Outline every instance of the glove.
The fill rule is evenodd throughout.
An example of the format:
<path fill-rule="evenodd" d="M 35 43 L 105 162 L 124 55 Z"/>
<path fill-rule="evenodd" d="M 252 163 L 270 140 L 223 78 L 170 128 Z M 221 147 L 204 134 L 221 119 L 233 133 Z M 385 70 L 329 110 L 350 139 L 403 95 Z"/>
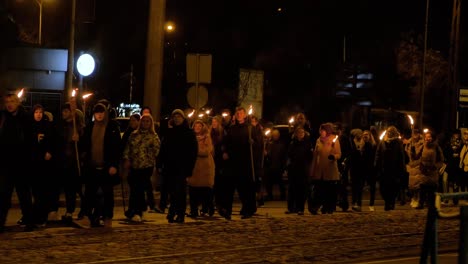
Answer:
<path fill-rule="evenodd" d="M 335 160 L 335 156 L 331 154 L 328 156 L 328 159 L 332 161 Z"/>

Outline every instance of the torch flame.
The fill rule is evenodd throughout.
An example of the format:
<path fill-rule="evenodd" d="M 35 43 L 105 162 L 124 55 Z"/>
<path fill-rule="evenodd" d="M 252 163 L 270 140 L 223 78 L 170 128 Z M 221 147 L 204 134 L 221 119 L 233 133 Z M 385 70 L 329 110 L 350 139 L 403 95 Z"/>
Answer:
<path fill-rule="evenodd" d="M 265 132 L 265 136 L 268 136 L 271 132 L 270 128 L 269 130 L 268 128 Z"/>
<path fill-rule="evenodd" d="M 252 115 L 253 111 L 253 107 L 254 106 L 250 105 L 248 113 L 248 115 Z"/>
<path fill-rule="evenodd" d="M 17 97 L 20 98 L 23 96 L 24 92 L 24 88 L 22 89 L 17 93 Z"/>
<path fill-rule="evenodd" d="M 72 97 L 75 97 L 76 93 L 76 91 L 74 88 L 72 91 Z"/>
<path fill-rule="evenodd" d="M 197 116 L 200 118 L 201 118 L 205 115 L 202 113 L 201 113 Z"/>
<path fill-rule="evenodd" d="M 429 131 L 428 127 L 427 129 L 426 127 L 424 130 L 423 128 L 423 133 L 428 133 Z"/>
<path fill-rule="evenodd" d="M 188 116 L 189 118 L 193 116 L 195 112 L 195 110 L 192 111 L 192 112 L 188 114 Z"/>
<path fill-rule="evenodd" d="M 290 118 L 289 121 L 290 124 L 294 123 L 295 119 L 294 120 L 294 116 Z"/>
<path fill-rule="evenodd" d="M 208 116 L 211 112 L 211 111 L 210 109 L 206 110 L 205 114 L 206 113 Z"/>
<path fill-rule="evenodd" d="M 336 135 L 334 139 L 332 141 L 334 144 L 338 138 L 338 135 Z"/>
<path fill-rule="evenodd" d="M 229 115 L 226 113 L 222 113 L 223 118 L 224 117 L 227 117 Z"/>
<path fill-rule="evenodd" d="M 408 115 L 408 117 L 410 120 L 410 124 L 413 125 L 414 125 L 414 121 L 411 115 Z"/>
<path fill-rule="evenodd" d="M 381 137 L 379 137 L 381 141 L 384 137 L 387 131 L 385 129 L 380 136 Z"/>
<path fill-rule="evenodd" d="M 84 99 L 86 99 L 94 94 L 90 93 L 87 93 L 89 94 L 85 94 L 81 97 Z"/>

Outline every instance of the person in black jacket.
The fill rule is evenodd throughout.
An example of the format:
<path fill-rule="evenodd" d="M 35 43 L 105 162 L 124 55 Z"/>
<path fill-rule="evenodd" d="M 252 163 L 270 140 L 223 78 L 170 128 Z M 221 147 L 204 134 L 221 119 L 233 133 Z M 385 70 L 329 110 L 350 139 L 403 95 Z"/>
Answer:
<path fill-rule="evenodd" d="M 168 223 L 183 223 L 185 218 L 187 178 L 191 176 L 197 156 L 198 150 L 198 143 L 194 132 L 190 129 L 184 113 L 181 109 L 175 109 L 171 115 L 171 125 L 162 141 L 159 156 L 162 169 L 163 180 L 167 186 L 170 203 L 170 207 L 167 217 Z"/>
<path fill-rule="evenodd" d="M 82 156 L 85 166 L 85 190 L 86 214 L 90 221 L 92 227 L 104 226 L 107 227 L 112 227 L 112 223 L 114 204 L 114 199 L 113 186 L 119 183 L 119 175 L 117 174 L 120 160 L 121 141 L 119 126 L 117 122 L 109 119 L 108 110 L 106 106 L 102 103 L 98 103 L 93 107 L 94 120 L 86 129 L 81 143 L 83 146 L 83 152 Z M 98 198 L 98 192 L 101 188 L 103 195 L 103 208 L 101 208 Z"/>
<path fill-rule="evenodd" d="M 29 137 L 31 165 L 30 175 L 32 176 L 31 182 L 32 186 L 32 193 L 34 200 L 33 208 L 34 210 L 34 220 L 36 224 L 45 225 L 47 219 L 49 206 L 51 202 L 50 194 L 54 185 L 53 180 L 53 173 L 50 173 L 52 168 L 51 160 L 53 151 L 52 136 L 52 127 L 46 115 L 44 115 L 44 108 L 40 105 L 35 105 L 32 110 L 33 115 L 31 119 Z"/>
<path fill-rule="evenodd" d="M 380 181 L 380 187 L 381 195 L 385 202 L 384 211 L 395 210 L 395 203 L 400 183 L 406 172 L 405 157 L 402 141 L 399 138 L 399 133 L 395 126 L 389 126 L 387 130 L 384 140 L 380 142 L 377 148 L 375 158 L 375 167 L 378 173 Z"/>
<path fill-rule="evenodd" d="M 3 97 L 6 110 L 0 112 L 0 206 L 0 233 L 4 232 L 5 228 L 5 223 L 8 212 L 11 206 L 11 199 L 13 191 L 15 188 L 20 202 L 21 211 L 23 216 L 22 221 L 26 226 L 24 231 L 32 231 L 34 228 L 32 209 L 32 198 L 30 188 L 30 179 L 27 172 L 25 164 L 24 155 L 28 149 L 27 134 L 27 115 L 19 99 L 16 94 L 9 94 Z"/>
<path fill-rule="evenodd" d="M 303 127 L 297 127 L 293 139 L 290 144 L 288 151 L 288 179 L 289 183 L 288 188 L 288 199 L 287 203 L 288 209 L 285 214 L 296 213 L 303 216 L 307 191 L 307 184 L 309 169 L 312 158 L 312 145 L 310 140 L 305 131 Z"/>
<path fill-rule="evenodd" d="M 230 127 L 225 139 L 225 150 L 223 157 L 227 162 L 227 168 L 226 172 L 230 172 L 224 192 L 225 196 L 222 200 L 222 207 L 223 211 L 219 211 L 220 215 L 231 220 L 233 197 L 234 193 L 237 188 L 242 205 L 240 213 L 243 219 L 252 217 L 256 211 L 256 193 L 255 162 L 258 155 L 259 148 L 255 146 L 261 146 L 262 143 L 258 142 L 262 135 L 260 130 L 254 128 L 248 121 L 245 109 L 242 107 L 237 107 L 235 115 L 236 119 L 236 123 Z"/>

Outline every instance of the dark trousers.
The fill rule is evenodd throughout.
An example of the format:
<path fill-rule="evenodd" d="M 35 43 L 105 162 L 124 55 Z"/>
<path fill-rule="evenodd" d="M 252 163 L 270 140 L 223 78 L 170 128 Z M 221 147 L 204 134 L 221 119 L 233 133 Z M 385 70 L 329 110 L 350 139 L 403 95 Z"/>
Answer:
<path fill-rule="evenodd" d="M 203 213 L 209 213 L 214 211 L 213 198 L 213 189 L 209 187 L 194 187 L 190 186 L 189 188 L 190 208 L 190 214 L 193 215 L 198 215 L 198 209 L 201 204 Z"/>
<path fill-rule="evenodd" d="M 187 192 L 186 187 L 187 189 L 186 178 L 182 175 L 166 175 L 169 177 L 165 178 L 168 180 L 167 184 L 168 192 L 168 196 L 170 200 L 170 205 L 168 214 L 168 218 L 176 216 L 183 218 L 185 215 L 187 199 Z"/>
<path fill-rule="evenodd" d="M 27 225 L 33 224 L 33 208 L 32 201 L 31 186 L 30 179 L 26 177 L 24 172 L 19 171 L 21 167 L 11 166 L 13 167 L 3 168 L 0 174 L 0 227 L 3 227 L 5 224 L 9 209 L 11 208 L 11 201 L 13 190 L 16 189 L 17 194 L 20 204 L 20 206 L 23 218 L 23 222 Z"/>
<path fill-rule="evenodd" d="M 62 184 L 65 195 L 66 205 L 66 209 L 67 213 L 73 213 L 76 208 L 76 202 L 77 194 L 82 194 L 82 184 L 80 178 L 78 174 L 78 168 L 65 168 L 62 175 L 63 177 Z M 83 204 L 83 201 L 80 202 Z"/>
<path fill-rule="evenodd" d="M 376 176 L 374 175 L 369 175 L 366 180 L 368 185 L 369 185 L 370 197 L 369 206 L 374 206 L 375 201 L 376 189 Z"/>
<path fill-rule="evenodd" d="M 280 200 L 284 200 L 286 196 L 285 193 L 285 185 L 283 181 L 282 176 L 283 170 L 280 168 L 272 168 L 267 170 L 268 173 L 265 178 L 265 185 L 268 199 L 273 201 L 273 188 L 274 184 L 279 186 L 280 196 Z"/>
<path fill-rule="evenodd" d="M 364 180 L 362 172 L 355 172 L 351 171 L 351 181 L 352 199 L 352 203 L 353 205 L 362 206 L 362 199 L 364 183 Z"/>
<path fill-rule="evenodd" d="M 101 217 L 105 219 L 113 219 L 114 201 L 113 185 L 111 177 L 108 173 L 107 169 L 91 169 L 86 183 L 85 184 L 85 202 L 86 214 L 92 221 L 97 219 Z M 98 193 L 100 190 L 102 193 L 103 203 L 101 204 Z"/>
<path fill-rule="evenodd" d="M 153 174 L 153 167 L 151 167 L 151 172 L 147 172 L 149 173 L 149 177 L 146 178 L 145 181 L 144 191 L 146 195 L 146 202 L 147 206 L 151 209 L 154 209 L 155 207 L 155 200 L 153 191 L 154 191 L 153 185 L 151 179 L 151 178 Z"/>
<path fill-rule="evenodd" d="M 397 195 L 399 188 L 399 184 L 397 180 L 390 178 L 393 176 L 389 175 L 388 177 L 382 177 L 382 178 L 380 182 L 380 187 L 381 195 L 385 202 L 385 210 L 393 210 L 395 207 L 395 203 Z"/>
<path fill-rule="evenodd" d="M 160 192 L 159 209 L 164 210 L 167 208 L 168 202 L 168 195 L 169 197 L 168 190 L 168 179 L 166 179 L 167 176 L 163 169 L 159 175 L 160 177 Z"/>
<path fill-rule="evenodd" d="M 427 202 L 427 204 L 430 208 L 435 206 L 435 193 L 437 190 L 437 185 L 435 184 L 422 184 L 421 183 L 420 188 L 419 207 L 423 207 L 425 202 Z"/>
<path fill-rule="evenodd" d="M 343 211 L 347 211 L 349 207 L 348 194 L 348 187 L 349 183 L 348 174 L 348 170 L 343 170 L 340 174 L 341 179 L 337 187 L 338 204 L 342 209 Z"/>
<path fill-rule="evenodd" d="M 304 210 L 306 198 L 307 190 L 306 178 L 306 174 L 301 174 L 289 173 L 288 177 L 289 179 L 288 191 L 287 206 L 289 212 L 299 212 L 299 211 L 303 212 Z"/>
<path fill-rule="evenodd" d="M 129 205 L 129 211 L 133 214 L 137 214 L 141 216 L 143 212 L 147 211 L 147 201 L 145 198 L 145 194 L 147 190 L 148 180 L 151 184 L 151 178 L 153 171 L 153 167 L 148 168 L 138 169 L 131 169 L 128 178 L 128 183 L 130 188 Z M 154 195 L 153 198 L 153 208 L 154 206 Z M 151 197 L 146 198 L 150 201 Z M 152 196 L 152 188 L 151 190 L 151 194 Z"/>
<path fill-rule="evenodd" d="M 309 194 L 308 208 L 311 213 L 316 213 L 321 206 L 322 213 L 329 213 L 329 214 L 333 213 L 336 209 L 338 182 L 336 181 L 325 181 L 314 181 L 310 189 L 311 194 Z"/>
<path fill-rule="evenodd" d="M 240 213 L 243 215 L 253 215 L 256 211 L 256 187 L 255 183 L 251 177 L 250 178 L 250 173 L 239 174 L 235 174 L 231 175 L 229 179 L 225 179 L 225 184 L 223 189 L 222 208 L 225 212 L 226 215 L 232 215 L 232 210 L 233 200 L 236 189 L 237 190 L 242 206 Z"/>
<path fill-rule="evenodd" d="M 34 222 L 38 224 L 42 224 L 46 222 L 49 210 L 50 200 L 50 192 L 53 178 L 49 175 L 51 166 L 49 161 L 38 161 L 32 163 L 32 168 L 34 168 L 34 172 L 31 172 L 32 193 L 33 201 L 33 208 Z"/>

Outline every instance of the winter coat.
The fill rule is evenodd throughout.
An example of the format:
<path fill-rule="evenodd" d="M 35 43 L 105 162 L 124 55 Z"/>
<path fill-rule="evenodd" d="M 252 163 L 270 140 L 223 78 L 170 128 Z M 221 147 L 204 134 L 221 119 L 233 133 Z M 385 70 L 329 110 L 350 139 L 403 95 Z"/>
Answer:
<path fill-rule="evenodd" d="M 29 141 L 30 151 L 31 157 L 31 161 L 36 162 L 40 162 L 45 160 L 45 153 L 47 152 L 51 154 L 53 153 L 53 137 L 51 124 L 46 117 L 39 121 L 31 120 L 30 126 Z"/>
<path fill-rule="evenodd" d="M 237 123 L 231 126 L 225 138 L 225 150 L 229 157 L 228 163 L 230 167 L 231 173 L 236 172 L 236 176 L 252 178 L 252 173 L 251 158 L 253 156 L 254 168 L 258 168 L 258 157 L 262 155 L 258 152 L 262 149 L 258 147 L 263 143 L 257 141 L 261 138 L 261 131 L 252 126 L 250 129 L 248 123 L 239 124 Z M 252 149 L 249 141 L 250 138 L 253 140 Z M 251 133 L 251 137 L 249 135 L 249 130 Z M 253 154 L 251 157 L 251 149 Z"/>
<path fill-rule="evenodd" d="M 386 140 L 380 142 L 377 148 L 375 159 L 375 167 L 381 178 L 379 178 L 383 181 L 399 182 L 404 176 L 406 172 L 405 156 L 402 141 L 396 137 L 397 138 L 389 138 Z"/>
<path fill-rule="evenodd" d="M 158 136 L 156 133 L 152 133 L 149 131 L 137 130 L 129 135 L 128 141 L 125 147 L 123 155 L 123 159 L 129 160 L 133 169 L 141 169 L 154 167 L 156 163 L 156 158 L 159 153 L 160 149 L 160 141 Z"/>
<path fill-rule="evenodd" d="M 406 166 L 408 174 L 408 189 L 415 190 L 419 189 L 420 185 L 422 181 L 422 175 L 420 169 L 420 157 L 415 154 L 421 152 L 424 144 L 424 140 L 419 140 L 415 143 L 413 139 L 410 139 L 409 143 L 405 146 L 405 150 L 406 156 L 410 159 Z"/>
<path fill-rule="evenodd" d="M 420 170 L 422 175 L 423 175 L 421 184 L 437 186 L 439 179 L 439 171 L 443 164 L 444 158 L 443 153 L 440 147 L 435 143 L 429 143 L 424 146 L 421 153 L 420 164 Z"/>
<path fill-rule="evenodd" d="M 198 144 L 194 132 L 189 128 L 186 119 L 183 124 L 178 126 L 174 126 L 168 129 L 166 134 L 162 142 L 159 156 L 165 175 L 170 178 L 175 177 L 178 179 L 172 178 L 174 180 L 185 181 L 186 178 L 191 176 L 192 174 L 196 159 L 198 150 Z"/>
<path fill-rule="evenodd" d="M 359 141 L 357 145 L 353 140 L 352 145 L 352 150 L 349 159 L 349 165 L 351 174 L 359 177 L 363 177 L 366 175 L 372 174 L 374 171 L 374 164 L 376 147 L 370 142 L 364 142 L 363 144 Z"/>
<path fill-rule="evenodd" d="M 198 152 L 195 164 L 192 175 L 188 180 L 188 185 L 194 187 L 208 187 L 212 188 L 214 186 L 215 166 L 213 156 L 213 147 L 210 135 L 203 135 L 201 136 L 197 136 L 198 146 Z"/>
<path fill-rule="evenodd" d="M 19 106 L 15 116 L 5 110 L 0 112 L 0 155 L 1 169 L 6 168 L 20 169 L 20 165 L 24 166 L 24 154 L 28 149 L 28 140 L 27 136 L 28 130 L 28 121 L 26 113 L 23 107 Z"/>
<path fill-rule="evenodd" d="M 314 181 L 318 180 L 329 181 L 336 181 L 340 180 L 340 174 L 338 168 L 337 160 L 341 159 L 341 149 L 339 140 L 332 141 L 337 137 L 334 135 L 329 135 L 328 137 L 322 138 L 317 139 L 316 144 L 314 149 L 312 163 L 310 173 L 310 179 Z M 330 161 L 329 156 L 333 155 L 334 159 Z"/>
<path fill-rule="evenodd" d="M 289 177 L 304 175 L 304 181 L 307 177 L 307 173 L 312 159 L 312 145 L 309 139 L 309 137 L 305 137 L 304 139 L 300 141 L 295 138 L 291 142 L 289 146 L 287 154 L 288 160 L 288 173 Z"/>
<path fill-rule="evenodd" d="M 106 126 L 104 137 L 104 161 L 105 165 L 104 168 L 106 171 L 111 167 L 119 168 L 121 148 L 120 144 L 121 142 L 120 130 L 119 126 L 117 122 L 113 120 L 109 120 Z M 93 121 L 89 126 L 86 127 L 83 137 L 79 145 L 82 147 L 82 156 L 85 166 L 89 168 L 91 165 L 91 140 L 94 123 Z"/>

